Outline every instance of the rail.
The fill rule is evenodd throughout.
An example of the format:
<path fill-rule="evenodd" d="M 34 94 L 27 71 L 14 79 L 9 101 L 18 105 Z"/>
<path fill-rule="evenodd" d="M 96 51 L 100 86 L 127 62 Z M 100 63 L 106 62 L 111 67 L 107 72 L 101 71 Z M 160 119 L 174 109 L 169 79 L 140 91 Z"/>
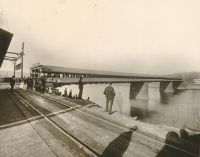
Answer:
<path fill-rule="evenodd" d="M 54 99 L 37 92 L 33 91 L 28 91 L 34 94 L 42 97 L 51 101 L 65 106 L 71 108 L 76 111 L 80 113 L 91 117 L 113 126 L 127 131 L 127 130 L 131 129 L 130 128 L 124 125 L 112 122 L 94 115 L 84 111 L 80 110 L 80 105 L 77 105 L 77 106 L 73 108 L 69 105 L 67 105 L 67 104 Z M 143 132 L 138 132 L 137 130 L 133 132 L 135 134 L 142 137 L 147 138 L 154 141 L 158 142 L 162 144 L 164 144 L 172 148 L 187 154 L 194 157 L 198 157 L 198 155 L 182 149 L 178 147 L 174 146 L 170 144 L 165 143 L 165 140 L 161 138 L 152 136 Z M 71 134 L 69 132 L 69 135 L 73 137 L 75 139 L 81 143 L 83 143 Z M 93 153 L 97 155 L 99 155 L 98 153 L 93 150 L 92 151 Z M 85 145 L 86 149 L 88 146 L 88 148 L 89 150 L 93 148 L 90 148 L 89 146 Z M 65 130 L 63 128 L 59 126 L 63 131 Z M 42 116 L 46 117 L 45 115 Z M 52 121 L 51 119 L 50 121 Z M 55 123 L 54 121 L 53 123 Z"/>

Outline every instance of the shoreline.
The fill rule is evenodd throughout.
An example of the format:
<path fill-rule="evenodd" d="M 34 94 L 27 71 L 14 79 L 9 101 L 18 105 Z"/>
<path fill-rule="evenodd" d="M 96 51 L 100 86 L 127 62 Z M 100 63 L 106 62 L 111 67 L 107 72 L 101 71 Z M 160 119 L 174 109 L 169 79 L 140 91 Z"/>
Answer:
<path fill-rule="evenodd" d="M 136 120 L 135 117 L 133 117 L 120 113 L 117 111 L 114 112 L 110 115 L 105 112 L 104 113 L 104 108 L 94 102 L 85 100 L 83 98 L 82 100 L 76 99 L 71 99 L 60 96 L 45 94 L 45 95 L 60 101 L 67 103 L 74 103 L 80 105 L 82 105 L 79 103 L 83 103 L 81 109 L 82 110 L 95 115 L 104 119 L 124 126 L 129 128 L 135 125 L 139 125 L 141 129 L 142 130 L 138 129 L 143 133 L 145 133 L 147 130 L 147 133 L 151 135 L 151 134 L 155 136 L 155 138 L 165 139 L 165 134 L 166 136 L 167 132 L 174 131 L 178 133 L 180 136 L 180 129 L 184 129 L 191 135 L 197 134 L 200 133 L 200 131 L 193 130 L 188 128 L 180 128 L 172 126 L 170 126 L 162 124 L 151 124 L 147 122 L 143 122 L 139 120 Z"/>

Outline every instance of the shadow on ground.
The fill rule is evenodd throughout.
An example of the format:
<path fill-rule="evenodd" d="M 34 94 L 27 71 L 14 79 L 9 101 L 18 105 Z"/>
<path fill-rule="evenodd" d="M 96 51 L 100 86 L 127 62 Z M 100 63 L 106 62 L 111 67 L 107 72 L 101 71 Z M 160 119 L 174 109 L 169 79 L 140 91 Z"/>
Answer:
<path fill-rule="evenodd" d="M 199 157 L 199 150 L 200 138 L 200 134 L 192 135 L 191 136 L 183 129 L 181 129 L 180 132 L 181 137 L 175 132 L 168 132 L 167 137 L 166 135 L 165 145 L 161 151 L 157 154 L 157 157 Z"/>
<path fill-rule="evenodd" d="M 100 157 L 122 157 L 128 147 L 131 140 L 132 134 L 133 133 L 132 129 L 128 130 L 130 131 L 124 132 L 121 134 L 110 143 L 106 148 Z"/>

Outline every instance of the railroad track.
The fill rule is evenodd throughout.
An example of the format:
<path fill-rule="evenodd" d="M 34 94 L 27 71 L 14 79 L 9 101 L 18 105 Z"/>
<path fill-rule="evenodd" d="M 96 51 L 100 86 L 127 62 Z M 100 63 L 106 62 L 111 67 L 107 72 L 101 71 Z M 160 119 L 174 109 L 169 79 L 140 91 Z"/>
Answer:
<path fill-rule="evenodd" d="M 30 107 L 32 109 L 36 111 L 40 116 L 37 117 L 45 119 L 47 121 L 59 131 L 63 134 L 68 137 L 80 147 L 84 149 L 82 150 L 87 150 L 88 153 L 88 151 L 90 152 L 96 156 L 100 156 L 100 155 L 96 150 L 92 148 L 88 145 L 83 142 L 73 135 L 67 131 L 62 127 L 51 119 L 50 117 L 60 113 L 70 111 L 74 109 L 75 108 L 70 107 L 67 109 L 63 111 L 59 112 L 57 112 L 45 115 L 46 114 L 44 114 L 35 107 L 30 103 L 20 96 L 18 93 L 14 92 L 14 93 L 16 97 L 17 98 L 25 105 Z M 23 112 L 19 107 L 17 108 L 19 109 L 22 114 Z M 28 122 L 32 122 L 28 119 L 27 120 Z M 56 153 L 55 155 L 57 156 Z"/>
<path fill-rule="evenodd" d="M 65 135 L 70 137 L 71 138 L 77 143 L 80 145 L 81 145 L 86 149 L 90 151 L 97 156 L 100 156 L 99 152 L 94 149 L 80 140 L 72 134 L 64 129 L 59 125 L 56 123 L 51 119 L 50 120 L 50 116 L 58 114 L 63 113 L 74 110 L 75 111 L 85 115 L 91 117 L 108 124 L 118 128 L 126 131 L 130 129 L 126 126 L 117 124 L 115 123 L 104 119 L 79 109 L 82 106 L 78 105 L 77 105 L 73 107 L 67 104 L 55 99 L 49 97 L 33 91 L 28 91 L 35 95 L 42 97 L 57 104 L 59 104 L 64 106 L 68 109 L 60 111 L 59 111 L 55 113 L 51 113 L 46 115 L 44 114 L 35 107 L 29 102 L 28 102 L 21 96 L 17 93 L 15 92 L 16 97 L 17 97 L 26 105 L 27 105 L 33 109 L 40 114 L 40 116 L 47 120 L 49 122 L 59 130 L 65 134 Z M 185 153 L 191 156 L 198 157 L 198 155 L 179 148 L 172 145 L 166 144 L 164 140 L 160 138 L 151 136 L 147 134 L 139 133 L 141 132 L 134 131 L 134 135 L 135 134 L 144 138 L 147 138 L 153 141 L 153 142 L 157 142 L 163 144 L 168 145 L 168 146 Z"/>

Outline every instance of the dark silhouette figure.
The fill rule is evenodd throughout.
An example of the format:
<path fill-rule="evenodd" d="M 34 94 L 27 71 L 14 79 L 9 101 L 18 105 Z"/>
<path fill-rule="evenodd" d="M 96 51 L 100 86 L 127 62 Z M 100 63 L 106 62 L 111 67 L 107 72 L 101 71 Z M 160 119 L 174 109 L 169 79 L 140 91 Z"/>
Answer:
<path fill-rule="evenodd" d="M 30 90 L 30 80 L 29 75 L 27 79 L 26 78 L 27 85 L 27 89 Z"/>
<path fill-rule="evenodd" d="M 40 78 L 41 84 L 41 92 L 44 93 L 45 93 L 46 89 L 46 77 L 44 76 Z"/>
<path fill-rule="evenodd" d="M 29 80 L 30 82 L 30 90 L 33 90 L 33 78 L 31 76 Z"/>
<path fill-rule="evenodd" d="M 36 78 L 35 81 L 35 86 L 34 86 L 36 91 L 39 92 L 43 91 L 42 90 L 41 79 L 40 78 Z"/>
<path fill-rule="evenodd" d="M 26 80 L 27 86 L 28 91 L 29 90 L 33 90 L 33 79 L 30 77 L 29 76 Z"/>
<path fill-rule="evenodd" d="M 112 112 L 112 108 L 115 95 L 116 94 L 114 88 L 113 89 L 112 84 L 110 81 L 109 86 L 106 87 L 104 91 L 105 92 L 103 92 L 106 97 L 106 107 L 105 112 L 109 112 L 110 115 Z"/>
<path fill-rule="evenodd" d="M 25 87 L 27 86 L 27 78 L 25 76 L 23 79 Z"/>
<path fill-rule="evenodd" d="M 200 149 L 199 151 L 200 147 L 200 134 L 190 135 L 189 135 L 187 131 L 183 129 L 180 129 L 180 132 L 181 136 L 183 139 L 184 140 L 190 143 L 191 147 L 190 151 L 194 153 L 194 154 L 198 154 L 199 156 L 200 151 L 199 153 Z"/>
<path fill-rule="evenodd" d="M 11 91 L 13 91 L 15 83 L 15 76 L 12 76 L 10 81 Z"/>
<path fill-rule="evenodd" d="M 73 95 L 72 97 L 72 90 L 70 90 L 68 97 L 72 99 Z"/>
<path fill-rule="evenodd" d="M 157 154 L 157 157 L 196 157 L 194 156 L 198 157 L 199 152 L 198 151 L 198 146 L 197 142 L 196 142 L 192 140 L 193 138 L 192 136 L 188 136 L 188 134 L 183 133 L 179 132 L 181 133 L 181 137 L 175 132 L 168 132 L 167 136 L 166 137 L 165 143 L 166 143 L 162 150 Z"/>
<path fill-rule="evenodd" d="M 82 77 L 80 77 L 79 84 L 79 91 L 78 98 L 81 99 L 82 99 L 83 90 L 83 86 Z"/>
<path fill-rule="evenodd" d="M 61 96 L 68 97 L 67 88 L 65 88 L 64 92 L 65 93 Z"/>
<path fill-rule="evenodd" d="M 109 144 L 100 157 L 122 157 L 128 147 L 131 140 L 132 135 L 133 131 L 137 129 L 137 127 L 134 127 L 132 128 L 128 131 L 121 134 L 120 135 L 120 136 L 115 139 Z"/>

